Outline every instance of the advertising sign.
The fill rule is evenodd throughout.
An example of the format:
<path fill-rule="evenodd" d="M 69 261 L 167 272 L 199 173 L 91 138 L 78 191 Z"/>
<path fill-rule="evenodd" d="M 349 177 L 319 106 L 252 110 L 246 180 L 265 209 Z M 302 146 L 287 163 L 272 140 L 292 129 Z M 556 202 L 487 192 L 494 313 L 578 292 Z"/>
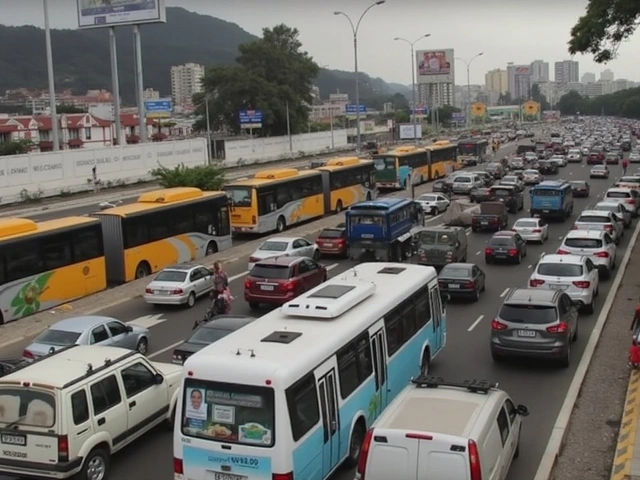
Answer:
<path fill-rule="evenodd" d="M 418 116 L 422 115 L 424 116 L 429 115 L 429 106 L 427 105 L 417 105 L 415 110 L 415 114 Z M 410 114 L 413 115 L 414 113 L 414 109 L 410 109 Z"/>
<path fill-rule="evenodd" d="M 453 49 L 441 49 L 439 50 L 426 50 L 416 52 L 417 71 L 418 83 L 443 83 L 452 82 L 454 77 L 454 58 Z"/>
<path fill-rule="evenodd" d="M 530 74 L 530 66 L 524 65 L 520 66 L 518 66 L 514 67 L 514 74 L 517 75 L 526 75 Z"/>
<path fill-rule="evenodd" d="M 470 111 L 471 109 L 471 116 L 475 118 L 483 118 L 486 116 L 487 112 L 487 108 L 485 104 L 481 102 L 476 102 L 471 105 Z"/>
<path fill-rule="evenodd" d="M 554 110 L 547 110 L 542 112 L 543 119 L 546 121 L 556 121 L 560 120 L 561 115 L 560 111 Z"/>
<path fill-rule="evenodd" d="M 418 139 L 422 138 L 422 125 L 416 123 L 414 132 L 414 124 L 398 124 L 398 130 L 399 138 L 402 140 L 414 139 Z"/>
<path fill-rule="evenodd" d="M 242 128 L 249 129 L 262 128 L 262 110 L 239 110 L 239 121 Z"/>
<path fill-rule="evenodd" d="M 456 112 L 452 113 L 452 122 L 457 123 L 465 123 L 466 121 L 466 115 L 462 112 Z"/>
<path fill-rule="evenodd" d="M 77 0 L 77 6 L 78 24 L 80 29 L 128 25 L 135 25 L 149 23 L 162 23 L 166 22 L 166 11 L 165 0 Z"/>
<path fill-rule="evenodd" d="M 156 99 L 154 100 L 145 100 L 145 106 L 146 116 L 149 118 L 170 118 L 172 111 L 172 103 L 171 99 Z"/>
<path fill-rule="evenodd" d="M 541 110 L 540 107 L 540 103 L 533 101 L 527 101 L 522 104 L 522 112 L 524 119 L 529 120 L 535 120 L 539 119 Z"/>

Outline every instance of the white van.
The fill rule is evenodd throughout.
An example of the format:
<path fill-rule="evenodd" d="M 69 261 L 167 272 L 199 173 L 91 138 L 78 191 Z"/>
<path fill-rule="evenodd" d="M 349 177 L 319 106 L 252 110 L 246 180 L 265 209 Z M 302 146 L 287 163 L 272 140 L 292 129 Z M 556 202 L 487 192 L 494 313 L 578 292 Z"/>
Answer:
<path fill-rule="evenodd" d="M 110 456 L 162 422 L 171 423 L 182 376 L 182 366 L 151 362 L 138 352 L 113 347 L 73 345 L 41 358 L 0 378 L 0 475 L 35 478 L 91 480 L 95 478 L 107 480 L 109 475 Z"/>
<path fill-rule="evenodd" d="M 448 480 L 504 480 L 507 476 L 512 459 L 518 456 L 521 427 L 521 417 L 528 415 L 528 409 L 522 405 L 515 406 L 507 393 L 486 382 L 470 381 L 459 383 L 447 382 L 437 377 L 421 377 L 413 380 L 411 385 L 404 389 L 367 432 L 361 453 L 355 480 L 423 480 L 427 479 Z"/>

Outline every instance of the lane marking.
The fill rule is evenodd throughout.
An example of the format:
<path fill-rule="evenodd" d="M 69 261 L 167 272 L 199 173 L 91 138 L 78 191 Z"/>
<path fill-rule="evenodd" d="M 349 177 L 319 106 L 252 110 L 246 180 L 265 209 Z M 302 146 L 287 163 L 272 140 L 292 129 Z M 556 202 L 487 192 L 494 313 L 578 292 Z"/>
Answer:
<path fill-rule="evenodd" d="M 465 230 L 466 235 L 469 235 L 472 231 L 471 227 L 470 227 L 466 229 Z"/>
<path fill-rule="evenodd" d="M 506 288 L 500 295 L 500 298 L 503 298 L 510 290 L 510 288 Z"/>
<path fill-rule="evenodd" d="M 558 239 L 561 240 L 565 237 L 563 236 L 559 236 Z"/>
<path fill-rule="evenodd" d="M 147 358 L 151 359 L 156 357 L 168 351 L 173 349 L 178 346 L 185 342 L 184 341 L 180 341 L 175 343 L 161 349 L 151 354 L 147 355 Z"/>
<path fill-rule="evenodd" d="M 426 220 L 425 219 L 425 223 L 435 221 L 437 219 L 438 219 L 444 215 L 444 213 L 442 213 L 435 216 L 431 217 Z"/>
<path fill-rule="evenodd" d="M 163 314 L 154 314 L 152 315 L 148 315 L 144 316 L 125 322 L 125 323 L 134 325 L 149 329 L 154 326 L 163 323 L 167 321 L 167 319 L 163 318 Z"/>
<path fill-rule="evenodd" d="M 484 316 L 485 315 L 480 315 L 473 323 L 468 329 L 467 331 L 470 332 L 483 320 Z"/>
<path fill-rule="evenodd" d="M 250 272 L 248 271 L 246 271 L 228 278 L 228 281 L 231 282 L 245 276 Z"/>
<path fill-rule="evenodd" d="M 0 349 L 5 349 L 3 348 L 8 347 L 14 344 L 22 341 L 26 339 L 28 337 L 24 336 L 20 336 L 6 342 L 0 343 Z"/>
<path fill-rule="evenodd" d="M 530 269 L 534 266 L 532 265 L 528 265 L 528 267 L 526 268 Z"/>
<path fill-rule="evenodd" d="M 483 252 L 481 251 L 479 251 L 475 254 L 478 255 L 479 255 Z"/>
<path fill-rule="evenodd" d="M 330 271 L 335 268 L 339 266 L 341 264 L 337 263 L 335 263 L 326 267 L 327 271 Z"/>

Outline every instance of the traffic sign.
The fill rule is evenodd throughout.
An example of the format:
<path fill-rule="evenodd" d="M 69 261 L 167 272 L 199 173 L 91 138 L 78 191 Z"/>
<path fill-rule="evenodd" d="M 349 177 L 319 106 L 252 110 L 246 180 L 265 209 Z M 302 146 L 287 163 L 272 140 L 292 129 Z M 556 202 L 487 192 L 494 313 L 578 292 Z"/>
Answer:
<path fill-rule="evenodd" d="M 366 114 L 367 113 L 367 109 L 366 105 L 360 104 L 358 109 L 358 106 L 354 104 L 348 104 L 346 105 L 345 106 L 345 113 L 348 115 L 356 115 L 358 112 L 362 114 Z"/>
<path fill-rule="evenodd" d="M 452 113 L 452 121 L 456 123 L 464 123 L 466 120 L 466 115 L 462 112 L 456 112 Z"/>
<path fill-rule="evenodd" d="M 239 119 L 241 127 L 247 129 L 261 128 L 263 119 L 262 112 L 261 110 L 239 110 Z"/>
<path fill-rule="evenodd" d="M 167 118 L 171 117 L 172 107 L 172 103 L 171 99 L 155 99 L 153 100 L 145 100 L 144 104 L 145 108 L 146 116 L 150 118 Z"/>
<path fill-rule="evenodd" d="M 418 115 L 429 115 L 430 110 L 428 105 L 417 105 L 415 109 L 415 114 Z M 410 109 L 411 116 L 412 115 L 414 114 L 414 109 Z"/>

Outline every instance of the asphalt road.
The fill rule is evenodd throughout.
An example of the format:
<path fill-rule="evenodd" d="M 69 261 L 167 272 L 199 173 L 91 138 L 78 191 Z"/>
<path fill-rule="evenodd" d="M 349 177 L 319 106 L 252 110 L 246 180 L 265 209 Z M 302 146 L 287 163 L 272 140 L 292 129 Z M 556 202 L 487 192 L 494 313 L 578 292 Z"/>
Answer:
<path fill-rule="evenodd" d="M 514 286 L 526 286 L 530 272 L 541 254 L 554 252 L 571 226 L 572 220 L 562 223 L 552 223 L 549 228 L 549 240 L 543 245 L 529 245 L 526 257 L 521 265 L 484 265 L 483 250 L 491 234 L 469 233 L 468 259 L 485 270 L 489 281 L 485 292 L 478 303 L 451 303 L 448 308 L 448 344 L 433 365 L 433 374 L 452 380 L 483 379 L 499 383 L 515 400 L 528 406 L 532 414 L 525 420 L 521 445 L 521 455 L 512 465 L 509 480 L 528 480 L 533 479 L 550 433 L 600 310 L 609 292 L 611 280 L 603 281 L 594 314 L 581 316 L 580 337 L 572 351 L 572 366 L 566 370 L 549 365 L 525 362 L 494 364 L 489 353 L 490 322 L 497 311 L 507 290 Z M 157 308 L 146 305 L 142 299 L 137 299 L 103 311 L 102 314 L 150 326 L 152 333 L 149 356 L 156 361 L 170 362 L 174 346 L 190 334 L 193 322 L 203 314 L 209 302 L 202 300 L 191 310 L 176 308 Z M 172 438 L 170 433 L 159 430 L 149 434 L 113 458 L 111 477 L 123 480 L 172 480 Z M 596 203 L 612 182 L 615 174 L 608 180 L 589 180 L 587 165 L 570 165 L 560 170 L 560 178 L 590 181 L 591 197 L 584 199 L 575 199 L 573 220 L 585 208 Z M 231 291 L 236 296 L 232 308 L 233 314 L 256 315 L 243 300 L 243 281 L 246 274 L 247 257 L 226 266 L 231 280 Z M 349 260 L 324 259 L 333 277 L 354 265 Z M 27 342 L 12 345 L 0 351 L 2 357 L 19 356 Z M 336 473 L 332 480 L 351 480 L 354 472 L 343 470 Z M 622 258 L 630 236 L 628 230 L 619 247 L 618 258 Z M 516 216 L 511 216 L 510 225 L 518 218 L 527 216 L 529 198 L 525 196 L 525 209 Z M 621 166 L 614 167 L 612 172 L 621 173 Z M 440 222 L 436 216 L 430 224 Z"/>

